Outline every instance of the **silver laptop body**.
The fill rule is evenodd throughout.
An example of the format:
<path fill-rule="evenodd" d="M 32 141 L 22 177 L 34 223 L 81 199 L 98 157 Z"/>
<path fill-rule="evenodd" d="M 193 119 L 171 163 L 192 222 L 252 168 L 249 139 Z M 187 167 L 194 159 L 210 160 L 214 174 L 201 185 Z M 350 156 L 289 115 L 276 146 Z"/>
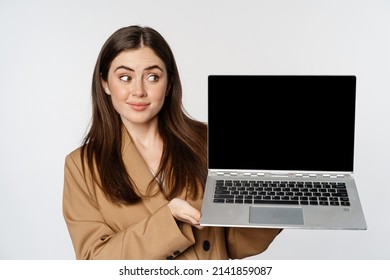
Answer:
<path fill-rule="evenodd" d="M 323 229 L 344 229 L 361 230 L 367 228 L 353 174 L 356 89 L 356 76 L 319 76 L 255 75 L 251 76 L 235 75 L 210 75 L 208 82 L 208 164 L 209 170 L 202 207 L 201 226 L 208 226 Z"/>

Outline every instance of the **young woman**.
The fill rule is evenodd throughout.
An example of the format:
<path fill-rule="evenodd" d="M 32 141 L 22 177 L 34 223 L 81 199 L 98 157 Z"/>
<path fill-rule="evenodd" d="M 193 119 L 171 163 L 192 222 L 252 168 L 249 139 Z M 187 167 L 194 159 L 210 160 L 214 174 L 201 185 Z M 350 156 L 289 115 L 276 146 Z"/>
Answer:
<path fill-rule="evenodd" d="M 93 76 L 92 91 L 93 112 L 91 125 L 82 145 L 66 157 L 63 202 L 63 211 L 73 244 L 77 259 L 229 259 L 242 258 L 260 253 L 266 249 L 278 233 L 280 229 L 256 229 L 205 227 L 199 227 L 200 211 L 204 185 L 207 173 L 207 125 L 190 118 L 182 108 L 182 91 L 179 75 L 172 51 L 162 36 L 152 28 L 135 26 L 118 29 L 106 42 L 98 57 Z"/>

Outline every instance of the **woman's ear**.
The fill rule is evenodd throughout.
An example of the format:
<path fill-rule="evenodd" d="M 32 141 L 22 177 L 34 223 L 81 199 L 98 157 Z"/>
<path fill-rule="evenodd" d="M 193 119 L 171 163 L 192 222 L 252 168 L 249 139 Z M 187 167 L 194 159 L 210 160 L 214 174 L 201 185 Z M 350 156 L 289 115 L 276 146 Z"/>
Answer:
<path fill-rule="evenodd" d="M 108 82 L 101 78 L 101 84 L 103 88 L 103 90 L 104 90 L 106 94 L 111 95 L 108 84 Z"/>

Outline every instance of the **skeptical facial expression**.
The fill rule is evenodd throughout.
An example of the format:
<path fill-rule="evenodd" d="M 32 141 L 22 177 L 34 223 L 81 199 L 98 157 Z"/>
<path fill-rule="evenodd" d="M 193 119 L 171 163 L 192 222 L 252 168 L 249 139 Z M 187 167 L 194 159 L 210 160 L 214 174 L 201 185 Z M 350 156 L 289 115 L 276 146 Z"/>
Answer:
<path fill-rule="evenodd" d="M 146 47 L 142 47 L 138 49 L 123 51 L 113 60 L 109 69 L 107 81 L 102 80 L 102 85 L 106 93 L 111 96 L 112 102 L 115 109 L 120 115 L 124 125 L 128 128 L 135 125 L 147 125 L 157 121 L 157 115 L 164 103 L 167 90 L 168 78 L 166 68 L 163 62 L 154 52 L 151 48 Z"/>

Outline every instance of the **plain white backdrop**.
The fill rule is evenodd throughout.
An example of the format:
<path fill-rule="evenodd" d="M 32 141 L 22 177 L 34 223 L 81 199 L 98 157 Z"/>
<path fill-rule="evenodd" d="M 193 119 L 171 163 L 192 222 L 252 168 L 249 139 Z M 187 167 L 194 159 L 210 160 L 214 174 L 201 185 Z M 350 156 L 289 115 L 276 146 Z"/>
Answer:
<path fill-rule="evenodd" d="M 390 0 L 329 0 L 325 1 L 301 0 L 239 0 L 158 1 L 106 0 L 64 1 L 42 0 L 33 1 L 0 0 L 0 252 L 0 259 L 74 259 L 73 248 L 62 215 L 63 167 L 65 155 L 79 146 L 90 121 L 90 89 L 93 67 L 102 44 L 118 28 L 134 24 L 150 26 L 156 29 L 166 38 L 174 52 L 181 75 L 184 91 L 184 106 L 192 117 L 203 121 L 207 121 L 207 75 L 212 74 L 352 74 L 357 76 L 357 101 L 355 175 L 368 226 L 368 231 L 342 231 L 286 230 L 280 235 L 266 252 L 251 259 L 390 259 L 390 243 L 387 238 L 390 231 L 389 205 L 390 193 L 390 96 Z M 245 92 L 241 92 L 241 98 L 245 99 Z"/>

